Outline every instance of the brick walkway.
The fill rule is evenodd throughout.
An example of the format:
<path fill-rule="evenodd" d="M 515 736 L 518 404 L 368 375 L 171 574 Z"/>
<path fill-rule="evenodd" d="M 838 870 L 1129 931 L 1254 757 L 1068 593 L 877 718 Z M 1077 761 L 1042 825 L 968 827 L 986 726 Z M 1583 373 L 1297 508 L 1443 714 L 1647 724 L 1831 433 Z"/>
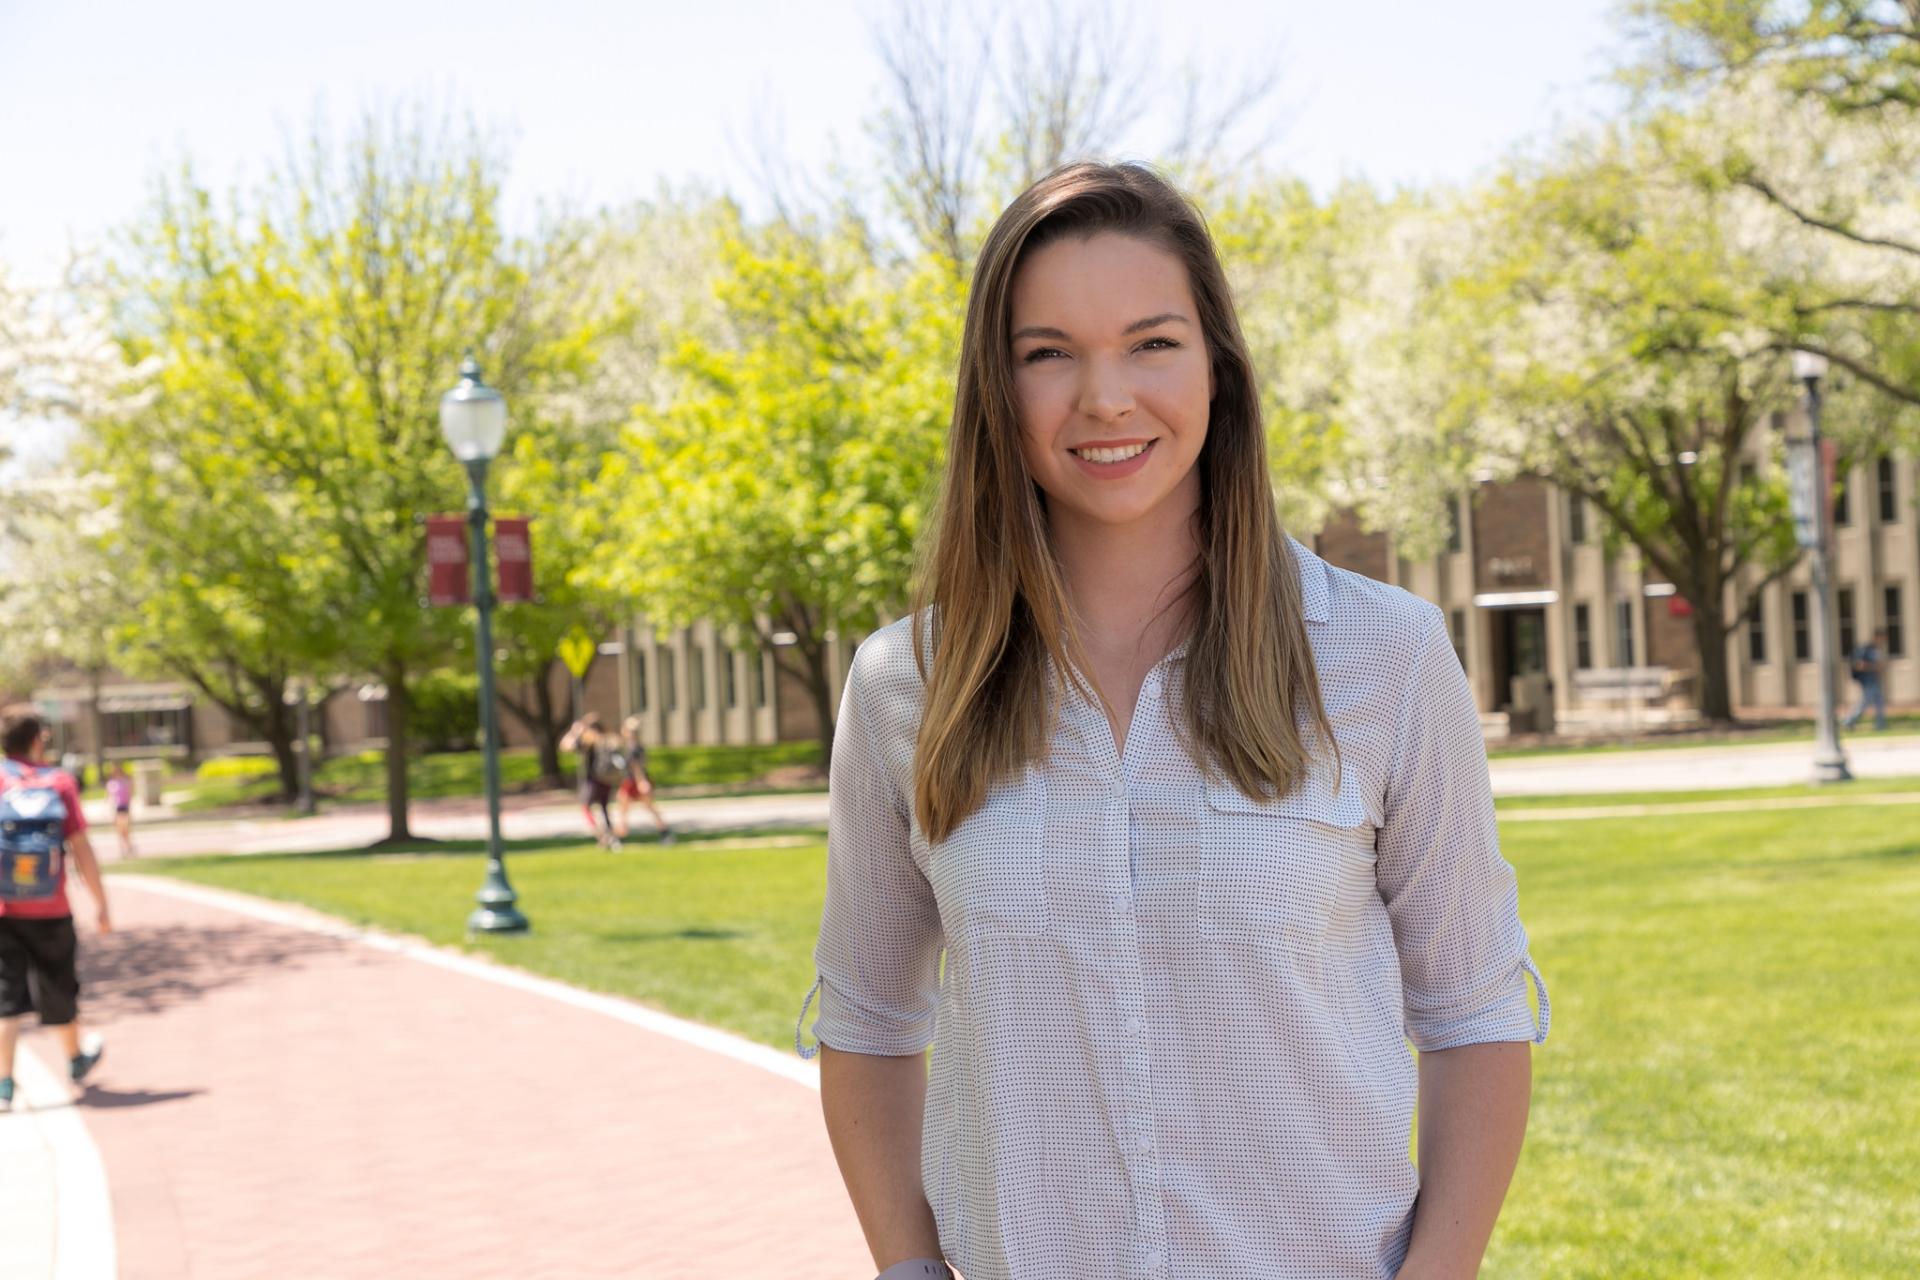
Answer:
<path fill-rule="evenodd" d="M 115 881 L 116 933 L 85 940 L 86 1010 L 111 1046 L 82 1112 L 106 1166 L 125 1280 L 394 1277 L 674 1277 L 740 1273 L 842 1279 L 871 1269 L 819 1120 L 818 1094 L 803 1084 L 582 1008 L 348 939 L 261 920 Z"/>

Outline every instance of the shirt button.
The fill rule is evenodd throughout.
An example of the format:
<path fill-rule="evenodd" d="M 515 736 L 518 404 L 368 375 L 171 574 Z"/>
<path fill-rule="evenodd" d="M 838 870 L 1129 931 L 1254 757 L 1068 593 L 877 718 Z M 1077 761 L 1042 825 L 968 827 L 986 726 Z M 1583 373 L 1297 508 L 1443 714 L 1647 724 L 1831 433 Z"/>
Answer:
<path fill-rule="evenodd" d="M 1159 1250 L 1149 1251 L 1144 1260 L 1145 1266 L 1150 1270 L 1158 1270 L 1163 1263 L 1163 1255 Z"/>
<path fill-rule="evenodd" d="M 1130 1017 L 1126 1023 L 1126 1031 L 1130 1034 L 1137 1034 L 1141 1032 L 1144 1024 L 1140 1018 L 1136 1017 Z"/>

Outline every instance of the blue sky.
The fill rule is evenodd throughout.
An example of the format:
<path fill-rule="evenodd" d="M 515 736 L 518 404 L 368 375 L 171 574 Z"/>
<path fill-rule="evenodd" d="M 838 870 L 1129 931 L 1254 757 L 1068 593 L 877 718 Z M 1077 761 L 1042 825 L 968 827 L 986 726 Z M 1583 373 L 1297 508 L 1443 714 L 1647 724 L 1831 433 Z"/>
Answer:
<path fill-rule="evenodd" d="M 795 169 L 824 165 L 835 152 L 856 156 L 880 80 L 866 21 L 880 0 L 713 0 L 705 4 L 468 1 L 462 4 L 356 0 L 302 6 L 258 1 L 0 0 L 0 257 L 30 281 L 50 278 L 71 243 L 85 244 L 138 211 L 150 175 L 187 154 L 215 185 L 246 180 L 276 154 L 286 129 L 301 134 L 319 107 L 341 118 L 367 103 L 428 95 L 512 132 L 510 210 L 556 195 L 585 203 L 613 202 L 651 192 L 661 180 L 699 178 L 738 190 L 746 186 L 745 145 L 759 119 L 779 119 Z M 1298 0 L 1182 0 L 1178 5 L 1135 3 L 1134 16 L 1168 50 L 1194 52 L 1201 61 L 1278 50 L 1292 119 L 1268 159 L 1322 186 L 1349 174 L 1387 183 L 1470 179 L 1517 143 L 1602 105 L 1611 0 L 1381 0 L 1364 7 Z"/>

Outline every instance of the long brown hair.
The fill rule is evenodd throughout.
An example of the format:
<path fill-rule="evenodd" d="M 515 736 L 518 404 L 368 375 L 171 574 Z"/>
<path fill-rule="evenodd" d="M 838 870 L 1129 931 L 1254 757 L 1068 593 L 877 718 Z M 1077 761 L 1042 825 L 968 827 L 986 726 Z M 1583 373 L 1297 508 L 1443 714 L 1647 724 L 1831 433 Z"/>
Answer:
<path fill-rule="evenodd" d="M 976 268 L 963 338 L 945 479 L 913 602 L 927 630 L 915 653 L 927 688 L 915 759 L 915 809 L 927 838 L 939 842 L 982 804 L 989 788 L 1043 754 L 1062 690 L 1048 686 L 1048 659 L 1061 673 L 1083 668 L 1062 575 L 1048 538 L 1045 508 L 1022 458 L 1010 343 L 1012 286 L 1026 255 L 1055 240 L 1112 232 L 1138 237 L 1172 253 L 1185 264 L 1212 366 L 1215 394 L 1199 467 L 1198 560 L 1183 598 L 1191 623 L 1184 679 L 1184 735 L 1198 765 L 1255 798 L 1289 793 L 1306 773 L 1310 756 L 1295 715 L 1302 705 L 1325 744 L 1333 741 L 1307 636 L 1298 571 L 1275 514 L 1256 381 L 1227 281 L 1201 214 L 1170 183 L 1146 166 L 1081 163 L 1058 169 L 1026 190 L 1003 212 L 986 239 Z"/>

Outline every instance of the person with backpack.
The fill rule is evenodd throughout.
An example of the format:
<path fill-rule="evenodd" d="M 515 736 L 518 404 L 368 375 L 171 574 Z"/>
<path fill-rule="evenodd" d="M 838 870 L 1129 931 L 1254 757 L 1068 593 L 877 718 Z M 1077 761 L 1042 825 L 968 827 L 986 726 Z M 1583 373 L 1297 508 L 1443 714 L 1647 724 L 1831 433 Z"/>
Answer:
<path fill-rule="evenodd" d="M 637 716 L 630 716 L 622 723 L 621 744 L 627 757 L 628 771 L 620 785 L 618 835 L 623 840 L 630 832 L 630 808 L 636 800 L 646 809 L 655 823 L 661 844 L 673 843 L 673 831 L 653 801 L 654 786 L 647 769 L 647 750 L 640 737 L 641 719 Z"/>
<path fill-rule="evenodd" d="M 580 800 L 590 828 L 602 848 L 612 852 L 620 847 L 609 806 L 615 790 L 628 775 L 629 761 L 619 739 L 608 733 L 597 713 L 589 712 L 574 723 L 560 741 L 560 749 L 577 751 Z"/>
<path fill-rule="evenodd" d="M 1884 628 L 1876 628 L 1867 643 L 1856 647 L 1850 657 L 1851 675 L 1860 688 L 1859 701 L 1842 723 L 1843 729 L 1852 730 L 1870 706 L 1875 714 L 1875 725 L 1877 732 L 1887 729 L 1886 697 L 1882 678 L 1885 665 L 1886 632 Z"/>
<path fill-rule="evenodd" d="M 30 707 L 13 707 L 0 716 L 0 890 L 0 1111 L 10 1110 L 14 1093 L 13 1061 L 24 1016 L 37 1011 L 42 1025 L 53 1029 L 68 1059 L 70 1079 L 79 1084 L 93 1070 L 104 1052 L 101 1037 L 84 1033 L 78 1011 L 77 940 L 66 885 L 68 858 L 72 860 L 96 905 L 96 926 L 101 933 L 111 932 L 111 919 L 102 877 L 87 835 L 78 789 L 71 775 L 46 763 L 45 750 L 51 736 L 47 722 Z"/>

